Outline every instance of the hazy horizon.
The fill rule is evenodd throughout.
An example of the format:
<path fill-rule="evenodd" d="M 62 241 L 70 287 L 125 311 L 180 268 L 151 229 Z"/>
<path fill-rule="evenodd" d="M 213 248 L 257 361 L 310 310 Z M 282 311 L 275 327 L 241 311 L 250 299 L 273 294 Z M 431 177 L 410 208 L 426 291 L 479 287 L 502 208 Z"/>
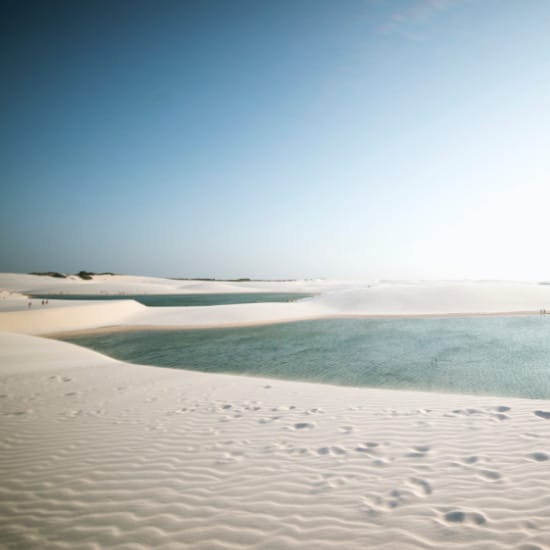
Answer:
<path fill-rule="evenodd" d="M 303 281 L 333 281 L 371 283 L 390 283 L 394 284 L 405 283 L 513 283 L 529 283 L 543 285 L 550 285 L 550 278 L 545 279 L 537 278 L 512 279 L 500 278 L 447 278 L 425 277 L 392 278 L 354 277 L 327 277 L 323 276 L 301 277 L 250 277 L 245 274 L 239 277 L 205 276 L 184 276 L 168 274 L 154 275 L 144 272 L 104 272 L 80 269 L 73 272 L 56 270 L 25 272 L 4 271 L 0 272 L 5 274 L 47 276 L 51 274 L 62 274 L 66 278 L 79 276 L 81 270 L 96 276 L 108 275 L 113 276 L 155 278 L 171 280 L 217 282 L 280 282 Z"/>
<path fill-rule="evenodd" d="M 80 0 L 5 2 L 0 12 L 3 123 L 0 127 L 2 190 L 0 205 L 0 272 L 92 270 L 153 276 L 276 279 L 303 278 L 549 280 L 545 237 L 549 234 L 550 162 L 550 4 L 544 1 L 458 0 L 238 1 Z"/>

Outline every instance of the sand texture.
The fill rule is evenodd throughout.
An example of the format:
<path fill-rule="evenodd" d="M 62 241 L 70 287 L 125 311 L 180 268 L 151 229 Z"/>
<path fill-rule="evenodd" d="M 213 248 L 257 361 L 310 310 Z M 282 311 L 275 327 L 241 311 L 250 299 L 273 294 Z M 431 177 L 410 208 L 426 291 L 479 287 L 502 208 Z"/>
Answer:
<path fill-rule="evenodd" d="M 69 344 L 29 336 L 0 334 L 0 442 L 0 546 L 6 548 L 391 548 L 537 549 L 550 546 L 550 402 L 515 399 L 359 389 L 127 365 Z"/>
<path fill-rule="evenodd" d="M 321 295 L 306 302 L 184 308 L 148 308 L 132 301 L 98 303 L 53 301 L 43 309 L 25 310 L 27 299 L 13 293 L 29 291 L 30 276 L 1 275 L 0 362 L 0 548 L 120 549 L 171 548 L 206 549 L 389 549 L 537 550 L 550 548 L 550 401 L 352 388 L 130 365 L 70 344 L 32 335 L 90 328 L 140 326 L 272 322 L 291 317 L 323 315 L 457 313 L 456 306 L 471 313 L 529 310 L 548 307 L 549 285 L 492 283 L 392 284 L 352 286 L 347 283 L 326 283 Z"/>

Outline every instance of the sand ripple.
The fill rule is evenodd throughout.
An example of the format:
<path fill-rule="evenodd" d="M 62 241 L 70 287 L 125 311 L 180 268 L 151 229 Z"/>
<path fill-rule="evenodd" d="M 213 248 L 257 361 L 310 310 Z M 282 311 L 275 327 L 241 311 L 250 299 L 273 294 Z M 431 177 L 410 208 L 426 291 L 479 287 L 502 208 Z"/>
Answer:
<path fill-rule="evenodd" d="M 542 549 L 550 547 L 550 422 L 543 412 L 550 411 L 549 402 L 343 388 L 133 366 L 110 362 L 90 353 L 88 366 L 73 367 L 62 362 L 47 369 L 7 369 L 0 379 L 0 544 L 1 548 L 52 548 L 89 549 L 110 548 L 275 549 L 279 548 L 482 549 Z"/>

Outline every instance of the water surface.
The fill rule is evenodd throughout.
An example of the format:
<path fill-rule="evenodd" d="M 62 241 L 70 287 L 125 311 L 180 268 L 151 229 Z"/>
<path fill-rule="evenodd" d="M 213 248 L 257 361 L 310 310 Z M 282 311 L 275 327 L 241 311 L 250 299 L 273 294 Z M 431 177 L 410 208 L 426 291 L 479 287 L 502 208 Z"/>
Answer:
<path fill-rule="evenodd" d="M 252 303 L 265 302 L 288 302 L 313 296 L 309 293 L 262 293 L 192 294 L 171 294 L 161 295 L 145 294 L 93 295 L 41 294 L 31 295 L 35 299 L 79 300 L 125 300 L 132 299 L 146 306 L 155 307 L 198 306 L 205 306 Z"/>
<path fill-rule="evenodd" d="M 543 316 L 487 317 L 424 319 L 352 319 L 320 320 L 252 327 L 183 331 L 141 331 L 66 337 L 64 340 L 91 348 L 121 360 L 137 363 L 210 372 L 222 372 L 347 385 L 542 398 L 550 398 L 550 318 Z"/>

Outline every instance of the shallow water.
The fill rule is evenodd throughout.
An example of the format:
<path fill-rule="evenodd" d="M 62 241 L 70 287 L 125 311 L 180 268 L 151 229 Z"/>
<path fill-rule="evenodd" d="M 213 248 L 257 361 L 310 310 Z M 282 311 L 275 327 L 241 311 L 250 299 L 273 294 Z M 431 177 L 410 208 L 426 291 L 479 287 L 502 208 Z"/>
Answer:
<path fill-rule="evenodd" d="M 321 320 L 240 328 L 181 331 L 142 331 L 67 337 L 63 339 L 129 362 L 212 372 L 222 372 L 347 385 L 540 398 L 550 398 L 550 318 L 544 316 L 508 317 L 436 318 L 426 319 L 353 319 Z"/>
<path fill-rule="evenodd" d="M 203 306 L 237 304 L 265 302 L 287 302 L 313 296 L 309 293 L 263 293 L 236 293 L 214 294 L 189 294 L 145 295 L 141 294 L 107 295 L 66 295 L 44 294 L 32 295 L 33 298 L 40 299 L 83 300 L 125 300 L 132 299 L 146 306 L 155 307 L 198 306 Z"/>

